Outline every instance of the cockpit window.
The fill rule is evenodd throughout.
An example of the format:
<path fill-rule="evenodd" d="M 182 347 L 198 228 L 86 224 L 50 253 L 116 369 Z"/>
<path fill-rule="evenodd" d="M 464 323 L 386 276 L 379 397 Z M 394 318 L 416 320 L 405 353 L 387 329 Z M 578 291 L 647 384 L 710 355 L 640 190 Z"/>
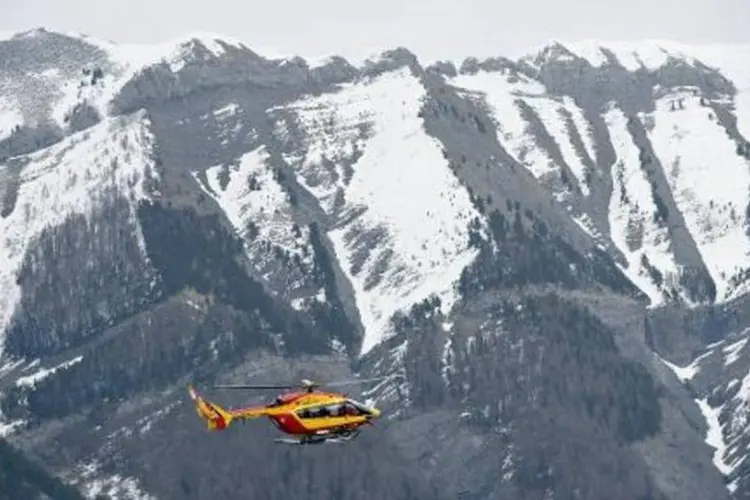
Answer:
<path fill-rule="evenodd" d="M 358 411 L 356 412 L 361 415 L 370 415 L 373 413 L 371 408 L 364 404 L 352 399 L 350 399 L 346 402 Z"/>

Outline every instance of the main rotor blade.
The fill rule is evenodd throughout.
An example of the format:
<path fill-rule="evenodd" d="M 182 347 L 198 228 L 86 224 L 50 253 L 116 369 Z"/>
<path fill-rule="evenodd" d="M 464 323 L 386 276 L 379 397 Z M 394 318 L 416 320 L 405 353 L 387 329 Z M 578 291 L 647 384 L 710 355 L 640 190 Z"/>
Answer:
<path fill-rule="evenodd" d="M 282 385 L 256 384 L 223 384 L 215 385 L 214 388 L 233 389 L 251 389 L 268 390 L 291 389 L 296 389 L 302 386 L 318 387 L 322 386 L 329 387 L 334 387 L 351 385 L 393 378 L 393 376 L 382 376 L 380 377 L 376 377 L 364 379 L 354 379 L 337 381 L 326 383 L 320 383 L 304 380 L 303 379 L 302 384 L 286 384 Z"/>
<path fill-rule="evenodd" d="M 366 379 L 355 379 L 338 381 L 327 383 L 320 384 L 329 387 L 343 386 L 363 383 L 391 378 L 392 377 L 386 376 L 379 377 L 375 377 Z"/>
<path fill-rule="evenodd" d="M 214 388 L 233 389 L 265 389 L 269 390 L 288 389 L 292 389 L 298 386 L 290 385 L 259 385 L 237 384 L 223 384 L 219 385 L 215 385 Z"/>

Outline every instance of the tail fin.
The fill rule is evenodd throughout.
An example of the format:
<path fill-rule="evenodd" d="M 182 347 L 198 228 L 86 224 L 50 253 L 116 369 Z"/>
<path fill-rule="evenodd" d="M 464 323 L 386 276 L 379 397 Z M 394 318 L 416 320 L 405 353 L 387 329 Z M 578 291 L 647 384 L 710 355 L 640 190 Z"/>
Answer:
<path fill-rule="evenodd" d="M 188 386 L 188 391 L 192 400 L 195 402 L 197 413 L 202 419 L 206 419 L 208 430 L 222 430 L 227 428 L 232 421 L 233 417 L 231 413 L 215 404 L 208 402 L 198 395 L 192 386 Z"/>

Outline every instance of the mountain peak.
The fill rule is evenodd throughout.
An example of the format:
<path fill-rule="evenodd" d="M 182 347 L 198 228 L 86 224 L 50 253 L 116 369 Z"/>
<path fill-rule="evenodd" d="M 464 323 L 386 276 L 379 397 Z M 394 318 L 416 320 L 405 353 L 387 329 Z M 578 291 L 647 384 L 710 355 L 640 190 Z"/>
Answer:
<path fill-rule="evenodd" d="M 555 62 L 559 63 L 583 61 L 596 68 L 607 66 L 621 66 L 630 71 L 636 71 L 642 69 L 653 71 L 658 69 L 675 59 L 693 65 L 704 57 L 711 59 L 726 48 L 698 45 L 689 45 L 674 41 L 657 39 L 636 40 L 609 40 L 581 39 L 567 41 L 555 40 L 522 57 L 520 61 L 536 67 Z"/>
<path fill-rule="evenodd" d="M 516 63 L 505 57 L 494 57 L 481 60 L 475 57 L 467 57 L 461 64 L 459 72 L 463 74 L 474 74 L 480 71 L 494 72 L 499 71 L 503 71 L 507 69 L 514 70 L 516 69 Z"/>
<path fill-rule="evenodd" d="M 377 55 L 369 57 L 364 63 L 363 67 L 377 66 L 385 64 L 388 65 L 396 65 L 400 67 L 418 64 L 418 58 L 414 53 L 405 47 L 401 46 L 380 51 Z"/>

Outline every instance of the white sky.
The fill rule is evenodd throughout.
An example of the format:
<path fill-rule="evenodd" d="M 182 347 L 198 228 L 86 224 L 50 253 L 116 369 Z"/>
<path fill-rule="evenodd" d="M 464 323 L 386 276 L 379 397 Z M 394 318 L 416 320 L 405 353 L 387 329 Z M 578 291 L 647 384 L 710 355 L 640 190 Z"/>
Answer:
<path fill-rule="evenodd" d="M 459 60 L 466 56 L 519 55 L 553 40 L 599 39 L 607 40 L 667 39 L 688 43 L 719 43 L 750 42 L 750 0 L 519 0 L 512 2 L 497 0 L 379 0 L 367 2 L 336 0 L 273 0 L 267 1 L 235 0 L 122 0 L 115 2 L 104 0 L 0 0 L 0 30 L 20 31 L 37 27 L 79 32 L 124 43 L 147 43 L 164 41 L 197 31 L 217 32 L 241 39 L 250 47 L 262 54 L 276 53 L 315 56 L 335 53 L 352 58 L 367 56 L 386 48 L 402 45 L 413 51 L 425 62 L 441 59 Z"/>

